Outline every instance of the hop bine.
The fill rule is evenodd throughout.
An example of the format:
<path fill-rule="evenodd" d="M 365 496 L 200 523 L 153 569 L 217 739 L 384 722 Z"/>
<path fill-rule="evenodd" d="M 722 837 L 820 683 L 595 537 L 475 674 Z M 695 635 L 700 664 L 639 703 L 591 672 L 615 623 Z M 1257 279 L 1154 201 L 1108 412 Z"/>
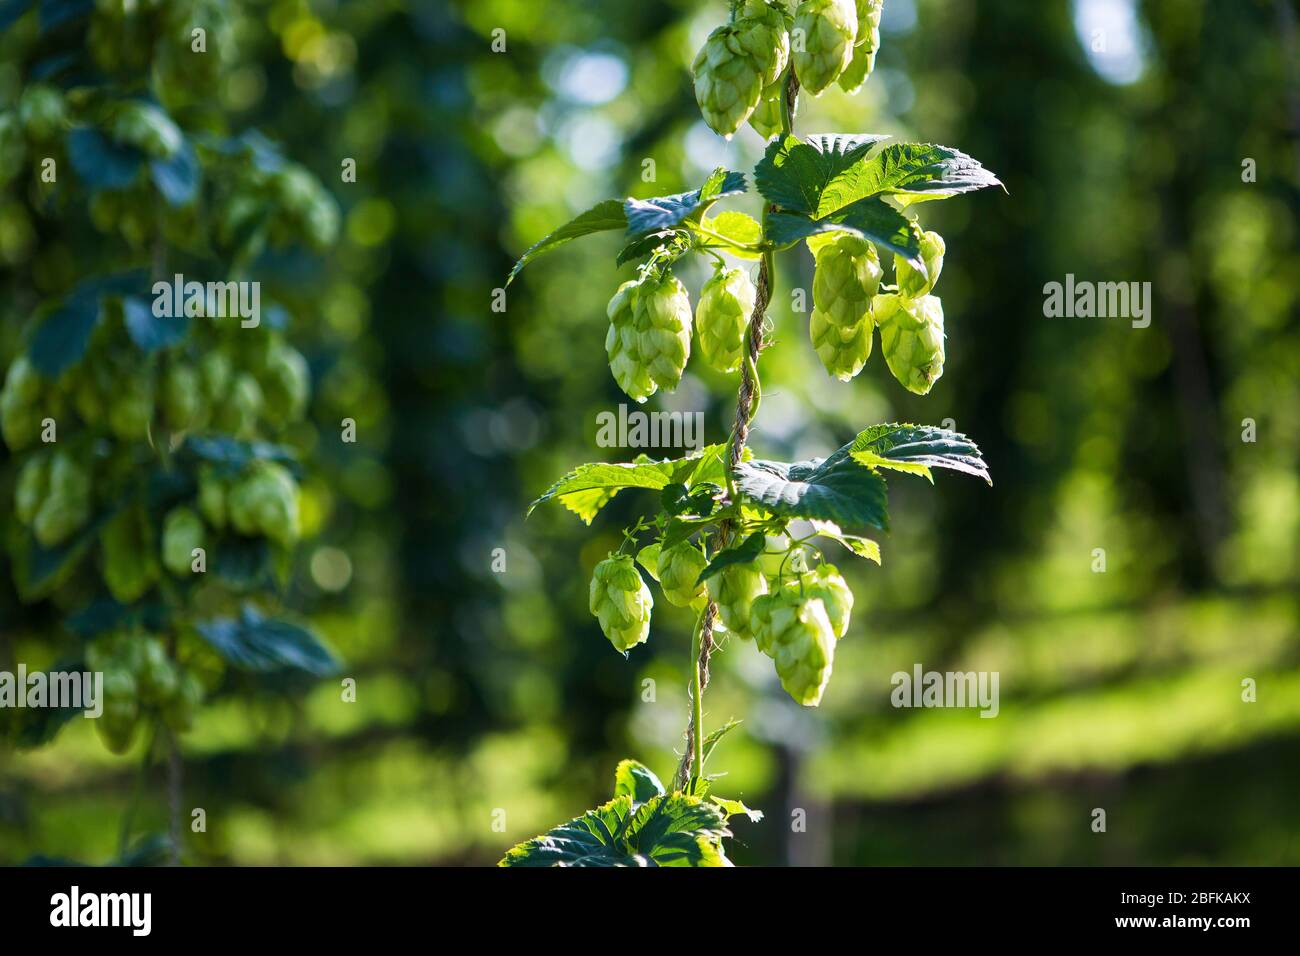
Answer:
<path fill-rule="evenodd" d="M 598 620 L 603 632 L 617 650 L 625 653 L 648 638 L 653 601 L 653 597 L 637 569 L 631 555 L 613 555 L 596 565 L 589 587 L 589 610 Z"/>

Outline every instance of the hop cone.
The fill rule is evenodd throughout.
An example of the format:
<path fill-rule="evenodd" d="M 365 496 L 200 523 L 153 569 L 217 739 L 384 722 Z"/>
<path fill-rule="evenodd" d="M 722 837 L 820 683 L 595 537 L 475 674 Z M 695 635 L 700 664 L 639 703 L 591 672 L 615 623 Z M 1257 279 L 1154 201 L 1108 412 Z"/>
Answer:
<path fill-rule="evenodd" d="M 816 263 L 813 286 L 814 306 L 825 313 L 828 320 L 843 329 L 859 323 L 869 312 L 872 297 L 878 293 L 882 271 L 875 248 L 871 243 L 852 235 L 842 234 L 815 246 Z"/>
<path fill-rule="evenodd" d="M 896 255 L 894 259 L 896 281 L 901 295 L 909 299 L 916 299 L 931 292 L 942 270 L 944 254 L 946 250 L 944 241 L 938 233 L 928 230 L 921 237 L 921 254 L 927 270 L 923 273 L 917 270 L 901 257 Z"/>
<path fill-rule="evenodd" d="M 822 598 L 801 595 L 796 586 L 758 597 L 753 603 L 750 626 L 758 647 L 775 661 L 777 674 L 784 688 L 794 700 L 805 706 L 817 706 L 832 672 L 835 636 Z"/>
<path fill-rule="evenodd" d="M 705 587 L 696 583 L 700 574 L 706 566 L 705 558 L 698 548 L 687 541 L 660 551 L 656 560 L 656 573 L 665 596 L 670 603 L 680 607 L 689 606 L 705 592 Z"/>
<path fill-rule="evenodd" d="M 680 380 L 690 353 L 691 306 L 685 287 L 668 271 L 661 279 L 647 278 L 623 284 L 610 301 L 607 311 L 611 324 L 605 343 L 611 371 L 621 388 L 638 402 L 643 402 L 660 387 L 672 391 Z"/>
<path fill-rule="evenodd" d="M 705 361 L 716 370 L 726 373 L 734 372 L 740 367 L 744 351 L 745 330 L 754 307 L 756 292 L 746 272 L 741 269 L 719 269 L 703 287 L 696 311 L 695 322 L 700 351 Z"/>
<path fill-rule="evenodd" d="M 847 68 L 852 59 L 858 24 L 857 13 L 854 0 L 803 0 L 797 10 L 793 27 L 798 34 L 801 30 L 802 47 L 796 42 L 792 55 L 795 70 L 803 87 L 815 95 L 820 94 Z"/>
<path fill-rule="evenodd" d="M 789 61 L 790 49 L 788 30 L 790 18 L 783 8 L 779 8 L 761 0 L 747 0 L 741 17 L 736 21 L 737 33 L 742 46 L 753 59 L 759 68 L 762 85 L 768 87 L 776 83 Z"/>
<path fill-rule="evenodd" d="M 813 572 L 802 577 L 803 594 L 810 597 L 819 598 L 823 603 L 835 637 L 839 639 L 844 637 L 847 632 L 854 601 L 853 595 L 843 577 L 833 565 L 822 564 Z"/>
<path fill-rule="evenodd" d="M 785 86 L 780 80 L 763 89 L 759 103 L 749 120 L 751 126 L 763 139 L 768 140 L 777 135 L 782 129 L 782 99 L 785 94 Z"/>
<path fill-rule="evenodd" d="M 865 365 L 872 350 L 874 334 L 874 324 L 869 314 L 855 324 L 845 327 L 835 325 L 823 311 L 814 308 L 810 321 L 810 336 L 813 346 L 827 371 L 832 376 L 842 381 L 848 382 L 859 373 Z"/>
<path fill-rule="evenodd" d="M 743 31 L 739 24 L 726 24 L 712 31 L 693 63 L 694 85 L 697 102 L 708 125 L 719 134 L 729 139 L 757 107 L 763 86 L 763 63 L 756 58 L 745 43 L 756 43 L 754 28 Z"/>
<path fill-rule="evenodd" d="M 875 314 L 881 333 L 882 351 L 892 374 L 908 390 L 921 395 L 926 394 L 941 375 L 944 361 L 943 311 L 939 297 L 927 295 L 915 300 L 909 300 L 893 294 L 878 297 L 875 304 Z"/>
<path fill-rule="evenodd" d="M 719 614 L 725 627 L 743 638 L 748 636 L 751 607 L 754 600 L 767 592 L 767 583 L 757 563 L 729 565 L 707 580 L 709 596 L 718 604 Z"/>
<path fill-rule="evenodd" d="M 879 26 L 884 0 L 855 0 L 858 17 L 858 26 L 852 60 L 838 80 L 842 89 L 851 94 L 857 92 L 872 72 L 880 42 Z"/>
<path fill-rule="evenodd" d="M 42 547 L 49 548 L 65 540 L 89 519 L 91 506 L 91 478 L 89 472 L 70 455 L 61 451 L 55 451 L 49 464 L 47 493 L 35 515 L 32 527 L 36 538 Z"/>
<path fill-rule="evenodd" d="M 625 653 L 648 638 L 653 598 L 636 568 L 631 555 L 614 555 L 596 565 L 589 589 L 589 610 L 599 620 L 602 631 L 618 651 Z"/>

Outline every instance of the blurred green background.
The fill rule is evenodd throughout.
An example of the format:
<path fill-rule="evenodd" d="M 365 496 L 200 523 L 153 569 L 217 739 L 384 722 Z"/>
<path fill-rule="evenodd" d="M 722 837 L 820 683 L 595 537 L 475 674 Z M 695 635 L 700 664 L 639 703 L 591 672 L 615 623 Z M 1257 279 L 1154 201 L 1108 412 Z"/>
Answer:
<path fill-rule="evenodd" d="M 982 445 L 995 485 L 938 476 L 936 490 L 896 479 L 883 566 L 841 562 L 859 599 L 822 708 L 806 711 L 792 704 L 755 648 L 731 644 L 715 657 L 705 727 L 744 717 L 711 760 L 728 793 L 769 814 L 764 823 L 735 822 L 738 864 L 1300 864 L 1300 307 L 1300 17 L 1292 0 L 886 0 L 878 68 L 861 94 L 802 98 L 800 132 L 882 132 L 959 147 L 996 172 L 1007 186 L 920 208 L 921 222 L 944 235 L 948 365 L 931 395 L 918 399 L 894 384 L 877 356 L 849 386 L 824 375 L 788 293 L 811 285 L 811 256 L 797 249 L 778 258 L 774 348 L 763 355 L 764 403 L 750 443 L 761 458 L 822 456 L 872 422 L 950 423 Z M 669 776 L 685 720 L 690 614 L 659 602 L 651 641 L 624 661 L 585 610 L 589 573 L 646 501 L 624 493 L 588 528 L 559 507 L 523 517 L 529 501 L 576 462 L 633 455 L 596 447 L 596 416 L 625 402 L 604 364 L 605 302 L 633 268 L 613 269 L 620 238 L 610 233 L 570 245 L 526 270 L 497 314 L 491 297 L 526 246 L 599 199 L 694 189 L 717 164 L 749 171 L 763 147 L 750 129 L 725 143 L 700 121 L 688 75 L 694 52 L 727 11 L 719 0 L 268 1 L 239 4 L 235 62 L 212 92 L 238 127 L 259 126 L 334 190 L 344 216 L 341 242 L 301 294 L 315 313 L 313 413 L 324 428 L 351 414 L 365 439 L 345 458 L 319 448 L 300 585 L 316 626 L 358 681 L 358 702 L 341 706 L 336 682 L 217 699 L 185 739 L 185 806 L 206 808 L 208 832 L 186 835 L 192 862 L 254 864 L 477 864 L 607 798 L 616 760 L 631 755 Z M 106 754 L 85 721 L 74 721 L 51 748 L 0 756 L 0 863 L 41 855 L 111 859 L 138 762 Z M 890 708 L 891 673 L 924 668 L 1000 672 L 1001 714 Z M 1153 322 L 1043 317 L 1043 285 L 1077 279 L 1152 282 Z M 692 361 L 681 387 L 648 407 L 705 412 L 710 441 L 724 440 L 736 383 Z M 18 651 L 47 639 L 57 618 L 17 604 L 6 573 L 3 629 Z M 14 211 L 0 212 L 0 256 L 14 269 L 21 237 Z M 161 831 L 167 802 L 155 778 L 138 816 Z M 693 296 L 707 275 L 702 262 L 681 273 Z M 357 158 L 357 183 L 339 183 L 340 158 Z M 1107 833 L 1091 832 L 1093 808 L 1107 810 Z M 12 98 L 15 72 L 0 64 L 0 87 Z M 1242 679 L 1257 681 L 1258 701 L 1242 702 Z M 791 831 L 793 809 L 807 810 L 807 832 Z M 492 572 L 493 549 L 505 548 L 506 573 Z M 727 204 L 756 214 L 753 194 Z"/>

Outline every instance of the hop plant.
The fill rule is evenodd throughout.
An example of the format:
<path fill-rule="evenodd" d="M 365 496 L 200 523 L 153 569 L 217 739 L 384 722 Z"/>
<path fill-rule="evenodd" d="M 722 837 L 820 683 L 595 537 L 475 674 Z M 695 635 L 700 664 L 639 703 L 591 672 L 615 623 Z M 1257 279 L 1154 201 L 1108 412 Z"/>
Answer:
<path fill-rule="evenodd" d="M 833 83 L 852 61 L 858 21 L 854 0 L 802 0 L 797 9 L 794 21 L 795 34 L 801 41 L 794 44 L 792 57 L 796 73 L 802 86 L 817 96 Z"/>
<path fill-rule="evenodd" d="M 750 628 L 758 648 L 774 660 L 777 673 L 783 687 L 795 701 L 805 706 L 818 706 L 831 675 L 834 653 L 835 635 L 822 598 L 801 595 L 797 587 L 789 587 L 758 597 L 753 603 Z"/>
<path fill-rule="evenodd" d="M 10 365 L 3 388 L 0 392 L 0 430 L 8 447 L 16 451 L 27 447 L 35 441 L 40 429 L 41 414 L 38 407 L 42 396 L 42 384 L 39 374 L 26 356 L 20 356 Z"/>
<path fill-rule="evenodd" d="M 708 564 L 699 548 L 686 541 L 671 547 L 660 550 L 656 559 L 656 575 L 668 601 L 676 606 L 683 607 L 693 604 L 705 591 L 705 586 L 697 583 L 700 574 Z"/>
<path fill-rule="evenodd" d="M 869 314 L 853 325 L 842 327 L 833 323 L 824 312 L 815 308 L 810 317 L 810 337 L 815 350 L 829 374 L 842 381 L 849 381 L 859 373 L 865 365 L 872 350 L 874 335 L 874 324 Z"/>
<path fill-rule="evenodd" d="M 162 564 L 173 574 L 184 577 L 192 573 L 193 567 L 194 550 L 204 548 L 205 536 L 205 529 L 201 518 L 192 510 L 186 507 L 177 507 L 168 513 L 164 522 L 162 542 Z"/>
<path fill-rule="evenodd" d="M 828 564 L 821 564 L 812 572 L 803 576 L 796 586 L 802 586 L 804 594 L 820 599 L 824 606 L 834 634 L 837 639 L 843 638 L 847 632 L 854 602 L 853 594 L 843 577 L 835 566 Z"/>
<path fill-rule="evenodd" d="M 114 598 L 122 604 L 130 604 L 145 594 L 158 578 L 159 572 L 152 527 L 144 509 L 137 504 L 122 509 L 109 521 L 101 536 L 102 569 L 105 582 Z"/>
<path fill-rule="evenodd" d="M 730 373 L 740 368 L 744 352 L 744 336 L 750 316 L 754 308 L 756 292 L 745 270 L 719 268 L 702 289 L 695 316 L 695 325 L 701 355 L 708 364 L 719 372 Z"/>
<path fill-rule="evenodd" d="M 759 103 L 750 117 L 750 125 L 765 141 L 779 134 L 782 127 L 782 101 L 785 95 L 785 84 L 779 80 L 762 90 Z"/>
<path fill-rule="evenodd" d="M 922 259 L 925 265 L 925 272 L 918 271 L 901 256 L 895 255 L 894 259 L 896 284 L 900 295 L 909 299 L 915 299 L 929 294 L 934 288 L 943 267 L 943 260 L 946 249 L 944 241 L 937 232 L 925 231 L 920 241 Z"/>
<path fill-rule="evenodd" d="M 868 315 L 872 299 L 878 292 L 883 271 L 875 248 L 870 242 L 848 234 L 838 234 L 828 241 L 813 245 L 815 256 L 813 298 L 815 307 L 825 313 L 829 321 L 842 328 L 853 326 Z"/>
<path fill-rule="evenodd" d="M 789 62 L 790 46 L 788 31 L 792 20 L 782 5 L 764 0 L 746 0 L 740 17 L 736 22 L 742 44 L 759 66 L 762 85 L 766 88 L 776 84 Z"/>
<path fill-rule="evenodd" d="M 850 94 L 856 93 L 865 82 L 873 70 L 876 57 L 880 44 L 879 26 L 883 7 L 883 0 L 856 0 L 858 24 L 852 61 L 838 79 L 840 87 Z"/>
<path fill-rule="evenodd" d="M 297 485 L 288 471 L 282 466 L 273 462 L 259 461 L 250 468 L 249 473 L 236 484 L 229 495 L 227 501 L 229 519 L 235 530 L 244 535 L 263 535 L 286 547 L 296 542 L 300 534 L 300 523 Z"/>
<path fill-rule="evenodd" d="M 693 66 L 695 96 L 705 120 L 714 131 L 729 139 L 756 109 L 762 92 L 765 63 L 755 56 L 747 43 L 754 44 L 759 30 L 751 26 L 745 30 L 738 24 L 727 24 L 714 29 L 696 57 Z"/>
<path fill-rule="evenodd" d="M 689 358 L 691 339 L 691 310 L 689 298 L 683 285 L 669 270 L 660 277 L 647 277 L 626 283 L 616 292 L 607 309 L 610 325 L 606 340 L 606 348 L 612 374 L 622 390 L 640 403 L 662 387 L 669 391 L 676 389 Z"/>
<path fill-rule="evenodd" d="M 602 631 L 618 651 L 625 653 L 648 638 L 653 601 L 650 591 L 639 573 L 631 555 L 612 555 L 597 564 L 589 587 L 589 610 L 599 620 Z"/>
<path fill-rule="evenodd" d="M 755 563 L 729 564 L 707 580 L 709 597 L 718 605 L 718 612 L 724 626 L 742 638 L 748 638 L 751 607 L 754 600 L 768 591 L 767 583 L 760 567 Z"/>
<path fill-rule="evenodd" d="M 944 334 L 942 305 L 938 297 L 926 295 L 912 301 L 895 294 L 881 295 L 875 300 L 874 313 L 881 333 L 882 351 L 892 374 L 904 387 L 918 395 L 925 395 L 942 375 L 944 359 Z"/>

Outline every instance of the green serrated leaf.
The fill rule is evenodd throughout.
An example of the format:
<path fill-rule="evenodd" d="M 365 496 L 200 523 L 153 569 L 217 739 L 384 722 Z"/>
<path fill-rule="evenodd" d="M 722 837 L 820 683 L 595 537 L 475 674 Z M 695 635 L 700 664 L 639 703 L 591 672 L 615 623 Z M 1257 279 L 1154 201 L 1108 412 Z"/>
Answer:
<path fill-rule="evenodd" d="M 845 232 L 861 237 L 902 257 L 915 267 L 924 270 L 925 266 L 921 256 L 919 227 L 880 198 L 870 197 L 819 220 L 791 213 L 774 213 L 768 217 L 767 238 L 777 249 L 786 248 L 798 242 L 826 233 Z"/>
<path fill-rule="evenodd" d="M 642 804 L 655 797 L 664 795 L 666 791 L 658 777 L 647 767 L 639 762 L 631 759 L 624 759 L 616 766 L 614 797 L 617 798 L 628 794 L 632 797 L 634 804 Z"/>
<path fill-rule="evenodd" d="M 851 531 L 867 527 L 888 530 L 886 484 L 880 474 L 859 466 L 849 458 L 844 448 L 825 460 L 816 459 L 794 464 L 760 460 L 742 464 L 736 471 L 736 486 L 741 495 L 778 515 L 831 521 Z"/>
<path fill-rule="evenodd" d="M 872 147 L 889 137 L 878 134 L 842 135 L 838 134 L 818 134 L 800 139 L 794 136 L 774 140 L 768 146 L 763 158 L 754 169 L 755 187 L 769 201 L 788 211 L 815 218 L 824 190 L 850 167 L 868 154 Z"/>
<path fill-rule="evenodd" d="M 752 822 L 760 822 L 764 817 L 764 812 L 747 807 L 742 801 L 723 798 L 716 796 L 709 797 L 729 817 L 739 815 L 744 815 Z"/>
<path fill-rule="evenodd" d="M 528 515 L 539 505 L 549 500 L 557 500 L 589 525 L 595 515 L 623 488 L 642 488 L 660 491 L 673 480 L 675 462 L 671 460 L 626 463 L 590 463 L 581 465 L 560 479 L 529 506 Z"/>
<path fill-rule="evenodd" d="M 632 261 L 649 255 L 682 235 L 680 231 L 673 229 L 656 231 L 639 237 L 628 243 L 620 252 L 615 263 L 620 266 Z"/>
<path fill-rule="evenodd" d="M 511 270 L 506 282 L 507 287 L 528 263 L 542 254 L 574 239 L 599 232 L 626 228 L 627 222 L 623 202 L 619 200 L 605 200 L 549 234 L 526 250 Z"/>
<path fill-rule="evenodd" d="M 655 796 L 636 807 L 630 794 L 625 794 L 552 830 L 512 848 L 500 862 L 499 866 L 597 866 L 601 867 L 702 866 L 729 866 L 720 840 L 731 835 L 723 809 L 696 796 L 674 793 Z"/>
<path fill-rule="evenodd" d="M 874 156 L 845 171 L 834 188 L 822 197 L 826 213 L 863 197 L 884 193 L 896 194 L 904 204 L 929 199 L 943 199 L 962 193 L 1001 184 L 1000 180 L 976 160 L 956 149 L 933 144 L 911 143 L 898 143 L 887 146 Z"/>
<path fill-rule="evenodd" d="M 729 733 L 740 725 L 743 721 L 732 717 L 724 724 L 706 736 L 703 742 L 703 758 L 706 763 L 718 743 Z"/>
<path fill-rule="evenodd" d="M 698 210 L 706 207 L 719 199 L 744 193 L 748 187 L 743 173 L 718 170 L 703 188 L 689 192 L 643 200 L 630 198 L 624 201 L 623 207 L 627 223 L 627 232 L 630 238 L 646 232 L 667 230 L 681 223 Z M 710 189 L 709 195 L 705 195 L 705 189 Z M 723 175 L 718 179 L 719 171 Z"/>
<path fill-rule="evenodd" d="M 932 479 L 928 469 L 941 468 L 961 472 L 981 478 L 991 485 L 991 477 L 977 445 L 963 434 L 936 427 L 892 423 L 873 426 L 861 432 L 853 441 L 840 450 L 860 464 L 872 467 L 885 467 L 920 474 Z M 918 465 L 924 472 L 914 470 Z"/>
<path fill-rule="evenodd" d="M 869 538 L 845 533 L 833 522 L 818 520 L 810 522 L 818 534 L 836 541 L 856 555 L 873 561 L 879 566 L 882 562 L 880 546 L 877 542 Z"/>
<path fill-rule="evenodd" d="M 754 260 L 761 259 L 762 252 L 754 248 L 746 248 L 757 246 L 762 240 L 762 228 L 759 222 L 747 214 L 736 211 L 723 211 L 715 217 L 705 217 L 701 223 L 702 227 L 723 238 L 722 242 L 714 236 L 705 237 L 712 245 L 731 255 L 741 258 Z"/>
<path fill-rule="evenodd" d="M 765 544 L 765 535 L 761 532 L 752 533 L 739 545 L 719 551 L 702 571 L 697 580 L 697 584 L 703 583 L 726 567 L 737 564 L 747 564 L 757 559 L 763 552 Z"/>

